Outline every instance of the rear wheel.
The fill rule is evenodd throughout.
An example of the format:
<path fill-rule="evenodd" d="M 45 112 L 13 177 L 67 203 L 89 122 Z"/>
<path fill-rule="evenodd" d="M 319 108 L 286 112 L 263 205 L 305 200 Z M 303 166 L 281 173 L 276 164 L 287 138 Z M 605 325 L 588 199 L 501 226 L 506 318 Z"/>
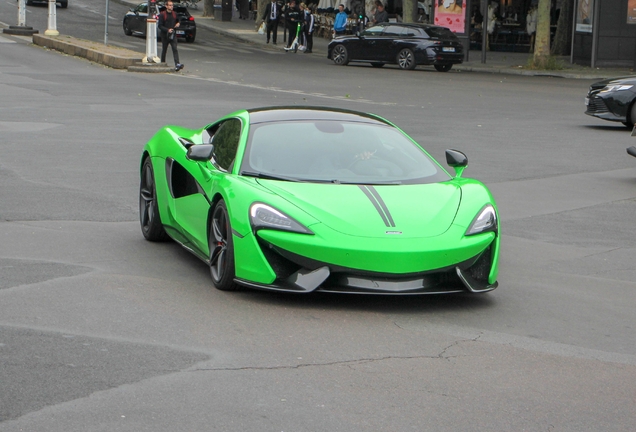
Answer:
<path fill-rule="evenodd" d="M 61 8 L 67 8 L 68 4 L 68 2 L 66 1 L 62 1 L 60 2 Z"/>
<path fill-rule="evenodd" d="M 372 62 L 371 64 L 373 67 L 380 68 L 384 66 L 386 64 L 384 63 L 376 62 Z"/>
<path fill-rule="evenodd" d="M 129 29 L 127 20 L 124 20 L 123 23 L 123 30 L 125 34 L 125 35 L 129 36 L 132 35 L 132 31 Z"/>
<path fill-rule="evenodd" d="M 332 53 L 332 58 L 335 64 L 341 66 L 347 65 L 349 61 L 349 57 L 347 48 L 344 45 L 340 44 L 334 47 Z"/>
<path fill-rule="evenodd" d="M 139 207 L 140 224 L 144 237 L 150 241 L 164 241 L 168 239 L 168 235 L 165 231 L 160 219 L 156 195 L 156 185 L 150 157 L 145 160 L 143 165 L 140 184 Z"/>
<path fill-rule="evenodd" d="M 436 64 L 438 65 L 434 65 L 435 69 L 440 72 L 447 72 L 452 68 L 452 64 Z"/>
<path fill-rule="evenodd" d="M 238 285 L 234 282 L 235 272 L 235 261 L 233 247 L 232 231 L 225 201 L 221 200 L 217 204 L 214 209 L 210 226 L 209 238 L 210 260 L 210 270 L 214 285 L 217 289 L 227 291 L 233 291 L 238 289 Z"/>
<path fill-rule="evenodd" d="M 415 58 L 413 51 L 407 48 L 404 48 L 398 53 L 397 58 L 397 63 L 400 68 L 406 70 L 413 70 L 416 66 Z"/>

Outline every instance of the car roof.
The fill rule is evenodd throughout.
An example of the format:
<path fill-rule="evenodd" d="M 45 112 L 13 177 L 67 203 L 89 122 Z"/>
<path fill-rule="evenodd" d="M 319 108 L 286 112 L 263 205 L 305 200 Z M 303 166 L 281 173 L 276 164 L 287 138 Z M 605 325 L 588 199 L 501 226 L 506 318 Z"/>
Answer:
<path fill-rule="evenodd" d="M 254 108 L 246 110 L 249 114 L 251 124 L 270 122 L 283 121 L 312 120 L 333 120 L 368 123 L 393 126 L 390 122 L 378 116 L 371 114 L 350 110 L 336 108 L 303 106 L 279 106 L 275 107 L 266 107 Z"/>

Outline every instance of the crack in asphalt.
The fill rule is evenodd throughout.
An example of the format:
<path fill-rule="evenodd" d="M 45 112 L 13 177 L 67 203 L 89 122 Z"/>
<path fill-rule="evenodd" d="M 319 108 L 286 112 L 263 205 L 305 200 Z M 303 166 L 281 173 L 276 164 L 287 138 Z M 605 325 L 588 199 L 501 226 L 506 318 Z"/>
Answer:
<path fill-rule="evenodd" d="M 255 366 L 233 367 L 205 368 L 200 368 L 192 369 L 191 372 L 210 371 L 237 371 L 260 370 L 272 370 L 299 369 L 309 367 L 317 367 L 341 365 L 350 365 L 379 362 L 389 360 L 433 359 L 442 359 L 447 360 L 458 357 L 446 355 L 447 350 L 466 342 L 477 342 L 481 336 L 481 334 L 474 338 L 461 340 L 456 341 L 442 349 L 439 354 L 432 356 L 428 355 L 404 356 L 387 356 L 375 358 L 365 358 L 349 360 L 329 362 L 319 363 L 303 363 L 295 365 L 279 366 L 263 366 L 259 367 Z"/>

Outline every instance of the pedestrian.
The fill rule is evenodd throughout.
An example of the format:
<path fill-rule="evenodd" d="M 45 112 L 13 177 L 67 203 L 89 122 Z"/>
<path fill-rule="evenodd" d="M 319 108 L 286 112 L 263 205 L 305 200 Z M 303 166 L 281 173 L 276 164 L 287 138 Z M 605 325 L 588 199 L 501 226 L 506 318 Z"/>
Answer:
<path fill-rule="evenodd" d="M 287 48 L 290 48 L 294 39 L 295 39 L 298 33 L 298 26 L 302 24 L 302 18 L 299 7 L 296 4 L 296 0 L 292 0 L 285 6 L 285 19 L 289 36 L 287 43 Z"/>
<path fill-rule="evenodd" d="M 315 18 L 312 8 L 315 6 L 305 7 L 304 24 L 304 34 L 305 44 L 306 48 L 305 53 L 312 53 L 313 43 L 313 34 L 315 26 Z"/>
<path fill-rule="evenodd" d="M 161 32 L 162 47 L 161 60 L 162 64 L 166 62 L 166 57 L 168 44 L 171 46 L 175 65 L 175 72 L 183 69 L 184 65 L 179 62 L 179 56 L 177 48 L 177 43 L 176 30 L 180 25 L 176 12 L 173 9 L 173 1 L 168 0 L 165 5 L 166 9 L 159 14 L 158 27 Z"/>
<path fill-rule="evenodd" d="M 262 19 L 266 22 L 267 34 L 267 43 L 271 42 L 270 41 L 270 35 L 272 35 L 272 40 L 274 45 L 278 44 L 277 43 L 277 31 L 280 18 L 281 7 L 276 0 L 272 0 L 265 8 L 265 12 Z"/>
<path fill-rule="evenodd" d="M 388 22 L 388 14 L 385 9 L 384 4 L 381 2 L 376 2 L 377 6 L 376 7 L 376 11 L 373 18 L 372 23 L 374 24 L 378 24 L 386 22 Z"/>
<path fill-rule="evenodd" d="M 339 11 L 335 18 L 334 25 L 334 30 L 335 36 L 343 35 L 345 34 L 348 16 L 344 10 L 344 4 L 340 4 L 338 7 Z"/>

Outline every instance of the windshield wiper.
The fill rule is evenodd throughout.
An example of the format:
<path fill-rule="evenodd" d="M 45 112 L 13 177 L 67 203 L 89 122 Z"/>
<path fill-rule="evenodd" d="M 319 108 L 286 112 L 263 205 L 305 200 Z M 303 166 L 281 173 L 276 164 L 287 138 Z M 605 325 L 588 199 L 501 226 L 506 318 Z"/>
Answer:
<path fill-rule="evenodd" d="M 286 181 L 295 182 L 301 181 L 299 179 L 291 177 L 279 176 L 263 173 L 259 172 L 243 171 L 239 173 L 241 175 L 259 178 L 266 179 Z"/>

